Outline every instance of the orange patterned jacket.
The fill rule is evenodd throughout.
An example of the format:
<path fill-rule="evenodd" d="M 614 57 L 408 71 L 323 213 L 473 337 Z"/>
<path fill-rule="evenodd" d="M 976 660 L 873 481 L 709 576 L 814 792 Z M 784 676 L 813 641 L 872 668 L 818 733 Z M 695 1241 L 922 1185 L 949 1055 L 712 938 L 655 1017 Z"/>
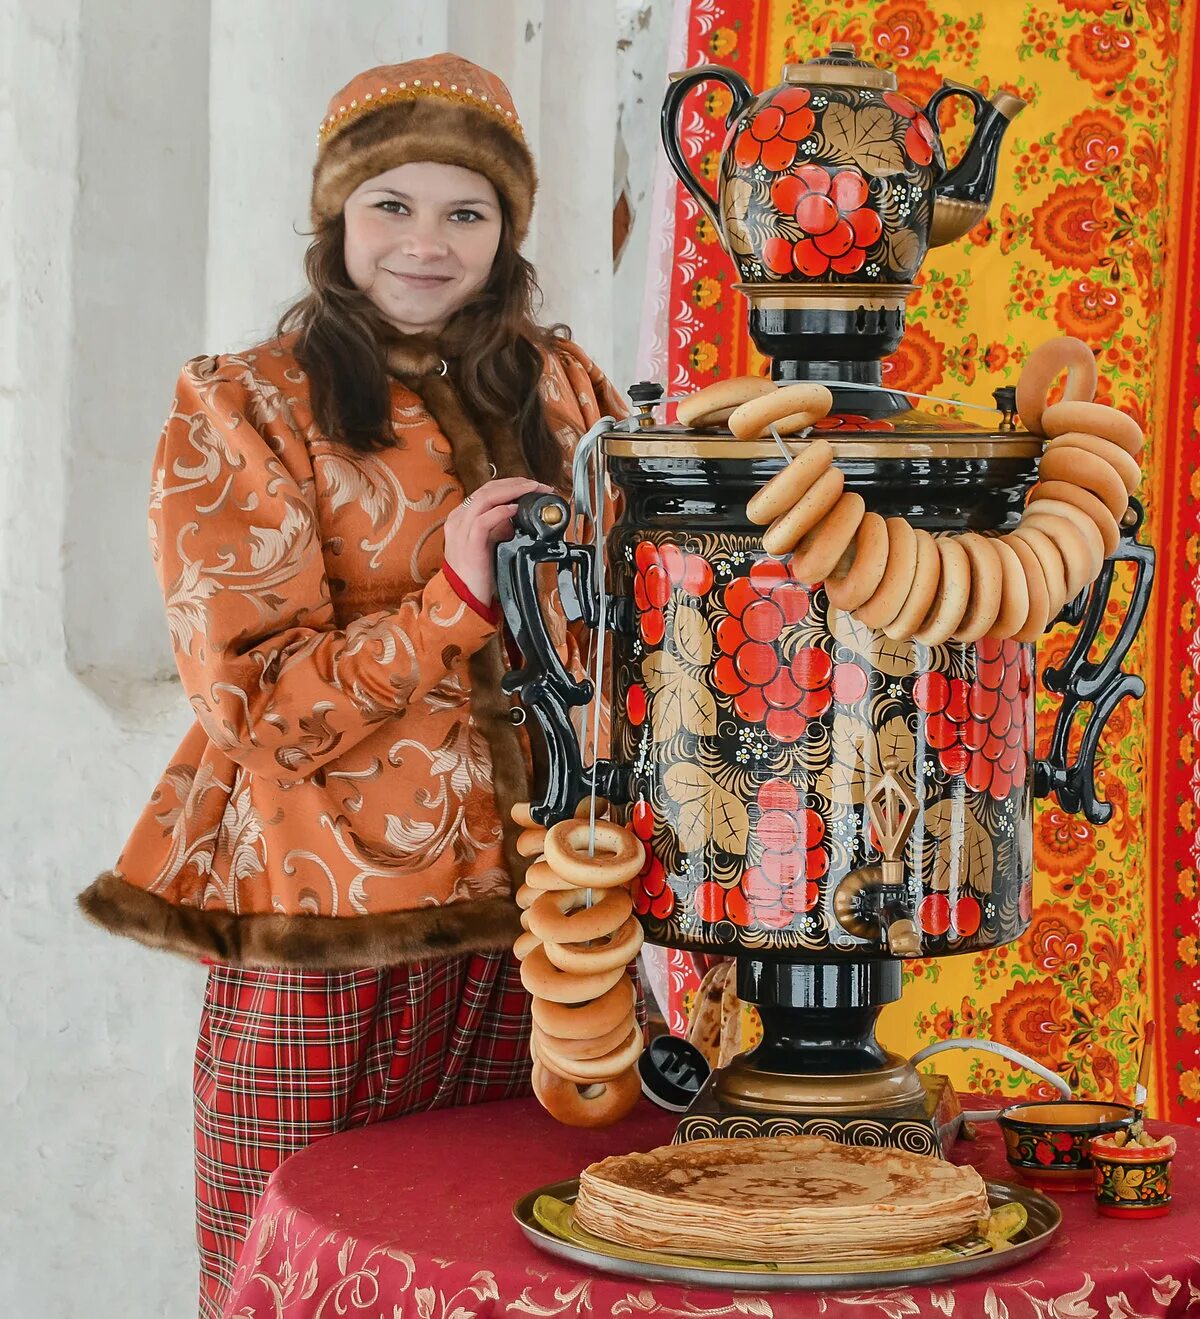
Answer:
<path fill-rule="evenodd" d="M 322 437 L 313 421 L 306 377 L 284 339 L 229 356 L 197 358 L 185 365 L 156 456 L 150 503 L 151 543 L 179 675 L 196 716 L 113 869 L 80 896 L 85 914 L 112 930 L 189 955 L 259 966 L 370 966 L 506 945 L 520 929 L 512 893 L 520 863 L 500 820 L 510 799 L 524 792 L 526 754 L 497 687 L 504 665 L 495 627 L 461 600 L 442 571 L 444 519 L 489 474 L 515 475 L 514 444 L 489 443 L 472 429 L 448 384 L 433 377 L 391 385 L 393 446 L 363 455 Z M 576 345 L 562 340 L 547 358 L 541 390 L 550 426 L 567 450 L 601 416 L 627 410 L 614 388 Z M 567 653 L 576 645 L 558 614 L 557 638 Z"/>

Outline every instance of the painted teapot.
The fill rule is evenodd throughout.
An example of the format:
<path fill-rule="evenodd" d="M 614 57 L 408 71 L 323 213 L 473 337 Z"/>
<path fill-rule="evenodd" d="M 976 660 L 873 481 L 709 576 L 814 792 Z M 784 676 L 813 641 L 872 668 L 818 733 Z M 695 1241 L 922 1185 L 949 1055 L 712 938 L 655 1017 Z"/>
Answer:
<path fill-rule="evenodd" d="M 1025 101 L 1003 89 L 988 99 L 974 88 L 946 80 L 922 109 L 898 91 L 895 74 L 859 58 L 854 43 L 833 43 L 827 56 L 784 67 L 781 84 L 757 96 L 738 73 L 720 65 L 705 65 L 674 74 L 662 108 L 662 139 L 672 168 L 715 227 L 745 284 L 785 286 L 794 291 L 849 284 L 911 286 L 929 248 L 960 237 L 985 216 L 992 197 L 1002 136 Z M 689 166 L 680 143 L 679 118 L 686 95 L 708 80 L 723 83 L 732 95 L 715 200 Z M 951 97 L 965 97 L 974 109 L 974 132 L 959 163 L 948 169 L 941 141 L 939 109 Z"/>

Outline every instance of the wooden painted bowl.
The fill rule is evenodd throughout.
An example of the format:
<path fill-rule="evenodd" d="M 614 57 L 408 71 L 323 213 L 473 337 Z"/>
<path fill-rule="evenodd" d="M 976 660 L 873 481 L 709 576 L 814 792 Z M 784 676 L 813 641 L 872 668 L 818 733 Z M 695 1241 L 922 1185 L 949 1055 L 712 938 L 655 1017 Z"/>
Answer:
<path fill-rule="evenodd" d="M 1090 1148 L 1093 1137 L 1129 1128 L 1133 1121 L 1135 1111 L 1127 1105 L 1080 1100 L 1061 1100 L 1050 1102 L 1023 1103 L 1007 1107 L 997 1119 L 1004 1136 L 1008 1161 L 1025 1181 L 1040 1188 L 1056 1191 L 1086 1191 L 1092 1187 L 1094 1174 Z"/>
<path fill-rule="evenodd" d="M 1163 1143 L 1147 1147 L 1136 1145 L 1115 1146 L 1104 1140 L 1093 1143 L 1090 1154 L 1093 1164 L 1094 1187 L 1098 1212 L 1106 1216 L 1128 1218 L 1148 1218 L 1162 1216 L 1169 1212 L 1171 1201 L 1171 1163 L 1176 1147 L 1174 1139 L 1167 1137 Z"/>

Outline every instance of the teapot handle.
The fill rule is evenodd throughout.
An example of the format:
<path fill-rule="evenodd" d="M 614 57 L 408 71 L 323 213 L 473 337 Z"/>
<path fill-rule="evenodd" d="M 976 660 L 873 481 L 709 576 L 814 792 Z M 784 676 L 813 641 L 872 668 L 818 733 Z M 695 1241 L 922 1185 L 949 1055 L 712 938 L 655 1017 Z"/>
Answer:
<path fill-rule="evenodd" d="M 692 170 L 683 153 L 679 133 L 679 116 L 685 98 L 692 89 L 703 82 L 716 81 L 726 86 L 733 96 L 733 104 L 726 118 L 726 129 L 731 128 L 738 117 L 753 98 L 749 84 L 735 71 L 721 65 L 707 64 L 669 74 L 670 84 L 663 101 L 660 120 L 661 136 L 668 160 L 679 179 L 696 200 L 718 233 L 723 233 L 723 227 L 715 201 Z"/>
<path fill-rule="evenodd" d="M 1061 668 L 1047 669 L 1042 678 L 1047 690 L 1062 695 L 1047 758 L 1036 762 L 1034 772 L 1034 794 L 1043 798 L 1053 793 L 1065 812 L 1082 812 L 1090 824 L 1104 824 L 1112 817 L 1111 803 L 1097 799 L 1095 784 L 1095 758 L 1101 733 L 1110 714 L 1125 696 L 1142 697 L 1146 687 L 1141 676 L 1123 671 L 1122 664 L 1140 628 L 1149 605 L 1156 560 L 1154 548 L 1136 540 L 1145 515 L 1138 500 L 1130 499 L 1133 523 L 1122 527 L 1121 542 L 1115 554 L 1105 564 L 1090 591 L 1065 607 L 1061 619 L 1081 626 L 1077 638 Z M 1133 562 L 1136 573 L 1127 612 L 1110 647 L 1097 663 L 1088 658 L 1102 626 L 1117 562 Z M 1076 760 L 1068 766 L 1066 759 L 1071 730 L 1078 708 L 1084 702 L 1091 705 Z"/>
<path fill-rule="evenodd" d="M 954 96 L 962 96 L 971 102 L 974 114 L 974 124 L 978 127 L 982 116 L 991 109 L 991 102 L 976 88 L 944 78 L 942 85 L 930 97 L 923 112 L 931 122 L 940 140 L 944 131 L 939 120 L 939 111 L 942 104 L 948 99 Z"/>

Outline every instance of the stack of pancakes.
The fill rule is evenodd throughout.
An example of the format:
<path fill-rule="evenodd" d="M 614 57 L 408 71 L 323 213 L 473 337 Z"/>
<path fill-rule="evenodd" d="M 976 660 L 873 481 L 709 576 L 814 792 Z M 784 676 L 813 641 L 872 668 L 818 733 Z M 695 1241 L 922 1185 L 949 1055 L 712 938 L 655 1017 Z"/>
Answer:
<path fill-rule="evenodd" d="M 800 1262 L 889 1257 L 917 1253 L 970 1235 L 989 1211 L 985 1184 L 974 1169 L 955 1166 L 936 1158 L 887 1149 L 848 1147 L 815 1135 L 747 1139 L 704 1140 L 606 1159 L 583 1170 L 574 1218 L 580 1227 L 606 1240 L 641 1249 L 758 1262 Z"/>

